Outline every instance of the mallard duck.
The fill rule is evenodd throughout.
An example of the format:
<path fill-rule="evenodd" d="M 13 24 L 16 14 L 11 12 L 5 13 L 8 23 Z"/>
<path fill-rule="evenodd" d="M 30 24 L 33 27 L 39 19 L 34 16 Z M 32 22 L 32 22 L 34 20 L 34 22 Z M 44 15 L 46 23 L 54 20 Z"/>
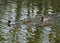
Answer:
<path fill-rule="evenodd" d="M 52 24 L 51 20 L 50 22 L 48 18 L 44 18 L 42 22 L 41 26 L 48 26 L 52 25 Z"/>
<path fill-rule="evenodd" d="M 25 24 L 31 23 L 31 19 L 27 19 L 25 18 L 20 21 L 23 22 Z"/>
<path fill-rule="evenodd" d="M 42 26 L 48 26 L 52 25 L 52 23 L 47 21 L 43 21 L 41 25 Z"/>

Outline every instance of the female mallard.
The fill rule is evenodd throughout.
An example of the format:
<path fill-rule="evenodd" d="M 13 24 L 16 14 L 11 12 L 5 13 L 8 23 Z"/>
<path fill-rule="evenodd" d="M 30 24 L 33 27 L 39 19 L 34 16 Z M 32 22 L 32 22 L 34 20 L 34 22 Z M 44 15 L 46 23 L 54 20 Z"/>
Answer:
<path fill-rule="evenodd" d="M 25 18 L 20 21 L 25 24 L 31 23 L 31 19 L 27 19 Z"/>
<path fill-rule="evenodd" d="M 52 25 L 52 22 L 48 20 L 50 20 L 50 18 L 44 18 L 42 22 L 41 26 L 48 26 Z"/>
<path fill-rule="evenodd" d="M 42 26 L 48 26 L 52 25 L 52 23 L 47 21 L 43 21 L 41 25 Z"/>

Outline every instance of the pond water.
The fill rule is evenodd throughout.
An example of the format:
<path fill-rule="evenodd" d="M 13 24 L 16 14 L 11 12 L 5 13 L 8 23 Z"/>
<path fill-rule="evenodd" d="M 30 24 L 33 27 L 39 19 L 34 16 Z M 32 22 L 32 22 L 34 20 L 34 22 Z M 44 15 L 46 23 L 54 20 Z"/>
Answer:
<path fill-rule="evenodd" d="M 54 1 L 50 0 L 0 0 L 0 43 L 60 43 L 60 7 L 59 9 L 60 5 L 60 1 L 59 3 L 60 0 L 52 0 Z M 47 22 L 47 26 L 46 23 L 43 22 L 48 21 Z M 48 24 L 48 23 L 52 23 L 53 24 Z M 43 18 L 43 21 L 42 20 Z"/>

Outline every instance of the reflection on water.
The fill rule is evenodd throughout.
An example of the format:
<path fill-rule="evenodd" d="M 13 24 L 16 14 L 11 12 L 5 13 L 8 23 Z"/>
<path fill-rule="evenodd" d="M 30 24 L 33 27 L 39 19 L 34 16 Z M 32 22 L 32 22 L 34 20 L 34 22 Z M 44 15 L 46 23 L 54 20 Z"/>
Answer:
<path fill-rule="evenodd" d="M 51 31 L 52 31 L 50 27 L 46 27 L 42 28 L 45 30 L 42 30 L 43 32 L 42 38 L 43 36 L 42 40 L 42 43 L 50 43 L 49 39 L 49 35 Z"/>
<path fill-rule="evenodd" d="M 59 35 L 60 31 L 60 12 L 57 6 L 55 9 L 54 5 L 55 7 L 56 5 L 59 6 L 58 3 L 55 4 L 55 1 L 47 0 L 48 1 L 43 0 L 45 1 L 41 0 L 40 2 L 40 0 L 36 1 L 37 0 L 30 0 L 32 1 L 28 0 L 12 0 L 4 1 L 0 0 L 0 43 L 60 43 L 60 33 Z M 43 17 L 43 19 L 40 18 Z M 51 25 L 49 24 L 52 23 Z"/>

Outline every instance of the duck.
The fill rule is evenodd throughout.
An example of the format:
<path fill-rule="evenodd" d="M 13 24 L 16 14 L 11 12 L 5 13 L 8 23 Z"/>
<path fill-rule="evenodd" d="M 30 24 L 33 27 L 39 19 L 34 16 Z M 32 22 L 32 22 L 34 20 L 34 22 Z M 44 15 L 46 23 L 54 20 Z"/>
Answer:
<path fill-rule="evenodd" d="M 42 26 L 48 26 L 52 25 L 52 23 L 47 21 L 43 21 L 41 25 Z"/>
<path fill-rule="evenodd" d="M 24 24 L 26 24 L 31 23 L 31 19 L 25 18 L 20 21 Z"/>
<path fill-rule="evenodd" d="M 44 26 L 42 27 L 47 26 L 51 26 L 52 24 L 52 22 L 48 20 L 51 20 L 48 18 L 43 18 L 41 26 Z"/>

